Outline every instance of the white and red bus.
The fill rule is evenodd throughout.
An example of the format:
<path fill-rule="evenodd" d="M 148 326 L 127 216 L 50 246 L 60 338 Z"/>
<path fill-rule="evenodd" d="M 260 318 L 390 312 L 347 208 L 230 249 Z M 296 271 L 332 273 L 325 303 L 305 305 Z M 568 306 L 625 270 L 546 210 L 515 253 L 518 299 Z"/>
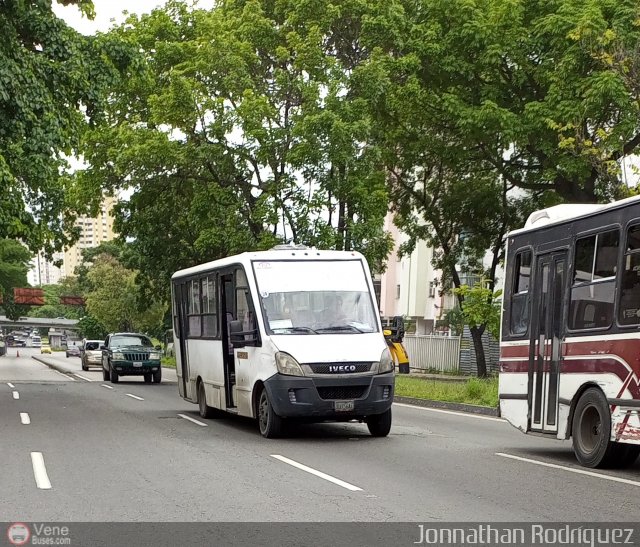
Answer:
<path fill-rule="evenodd" d="M 501 415 L 523 432 L 572 440 L 575 454 L 581 464 L 588 467 L 626 467 L 634 463 L 640 451 L 640 196 L 605 205 L 561 205 L 533 213 L 524 227 L 507 235 L 506 272 L 502 323 L 499 390 Z"/>

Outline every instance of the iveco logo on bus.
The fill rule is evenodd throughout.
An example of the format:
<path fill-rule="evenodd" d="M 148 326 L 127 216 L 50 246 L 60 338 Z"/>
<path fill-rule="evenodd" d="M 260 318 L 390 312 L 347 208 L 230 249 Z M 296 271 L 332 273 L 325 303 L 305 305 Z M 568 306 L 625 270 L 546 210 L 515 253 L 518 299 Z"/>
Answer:
<path fill-rule="evenodd" d="M 345 372 L 343 373 L 355 372 L 356 370 L 356 365 L 329 365 L 329 372 L 332 373 L 340 373 Z"/>

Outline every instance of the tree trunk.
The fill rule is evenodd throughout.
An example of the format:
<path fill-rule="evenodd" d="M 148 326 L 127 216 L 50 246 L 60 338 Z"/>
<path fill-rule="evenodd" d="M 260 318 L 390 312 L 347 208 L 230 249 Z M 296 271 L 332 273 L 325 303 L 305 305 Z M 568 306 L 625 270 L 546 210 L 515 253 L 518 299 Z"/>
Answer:
<path fill-rule="evenodd" d="M 485 329 L 476 327 L 470 327 L 470 330 L 473 342 L 476 357 L 477 373 L 478 377 L 483 378 L 487 377 L 487 369 L 485 351 L 482 342 L 482 335 Z"/>

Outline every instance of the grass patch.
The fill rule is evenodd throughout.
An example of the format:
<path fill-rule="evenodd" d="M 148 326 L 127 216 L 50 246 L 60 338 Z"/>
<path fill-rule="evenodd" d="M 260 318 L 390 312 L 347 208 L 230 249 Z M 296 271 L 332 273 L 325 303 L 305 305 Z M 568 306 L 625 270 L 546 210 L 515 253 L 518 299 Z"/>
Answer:
<path fill-rule="evenodd" d="M 401 396 L 433 400 L 469 404 L 496 408 L 498 404 L 498 378 L 481 379 L 472 377 L 465 382 L 450 382 L 434 379 L 427 379 L 412 377 L 405 375 L 396 375 L 395 394 Z"/>
<path fill-rule="evenodd" d="M 176 368 L 176 360 L 174 356 L 163 356 L 161 360 L 161 365 L 165 367 L 174 368 Z"/>

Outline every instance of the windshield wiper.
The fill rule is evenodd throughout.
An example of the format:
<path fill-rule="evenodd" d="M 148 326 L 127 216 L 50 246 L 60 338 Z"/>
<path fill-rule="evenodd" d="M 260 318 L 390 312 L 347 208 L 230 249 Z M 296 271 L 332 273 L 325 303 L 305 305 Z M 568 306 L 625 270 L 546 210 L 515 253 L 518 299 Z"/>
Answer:
<path fill-rule="evenodd" d="M 350 330 L 355 331 L 359 333 L 363 333 L 366 332 L 352 325 L 336 325 L 334 326 L 324 327 L 316 329 L 316 332 L 340 331 Z"/>
<path fill-rule="evenodd" d="M 298 326 L 300 327 L 280 327 L 272 328 L 272 331 L 278 331 L 282 330 L 298 332 L 305 332 L 315 334 L 317 334 L 317 331 L 308 327 L 304 327 Z"/>

